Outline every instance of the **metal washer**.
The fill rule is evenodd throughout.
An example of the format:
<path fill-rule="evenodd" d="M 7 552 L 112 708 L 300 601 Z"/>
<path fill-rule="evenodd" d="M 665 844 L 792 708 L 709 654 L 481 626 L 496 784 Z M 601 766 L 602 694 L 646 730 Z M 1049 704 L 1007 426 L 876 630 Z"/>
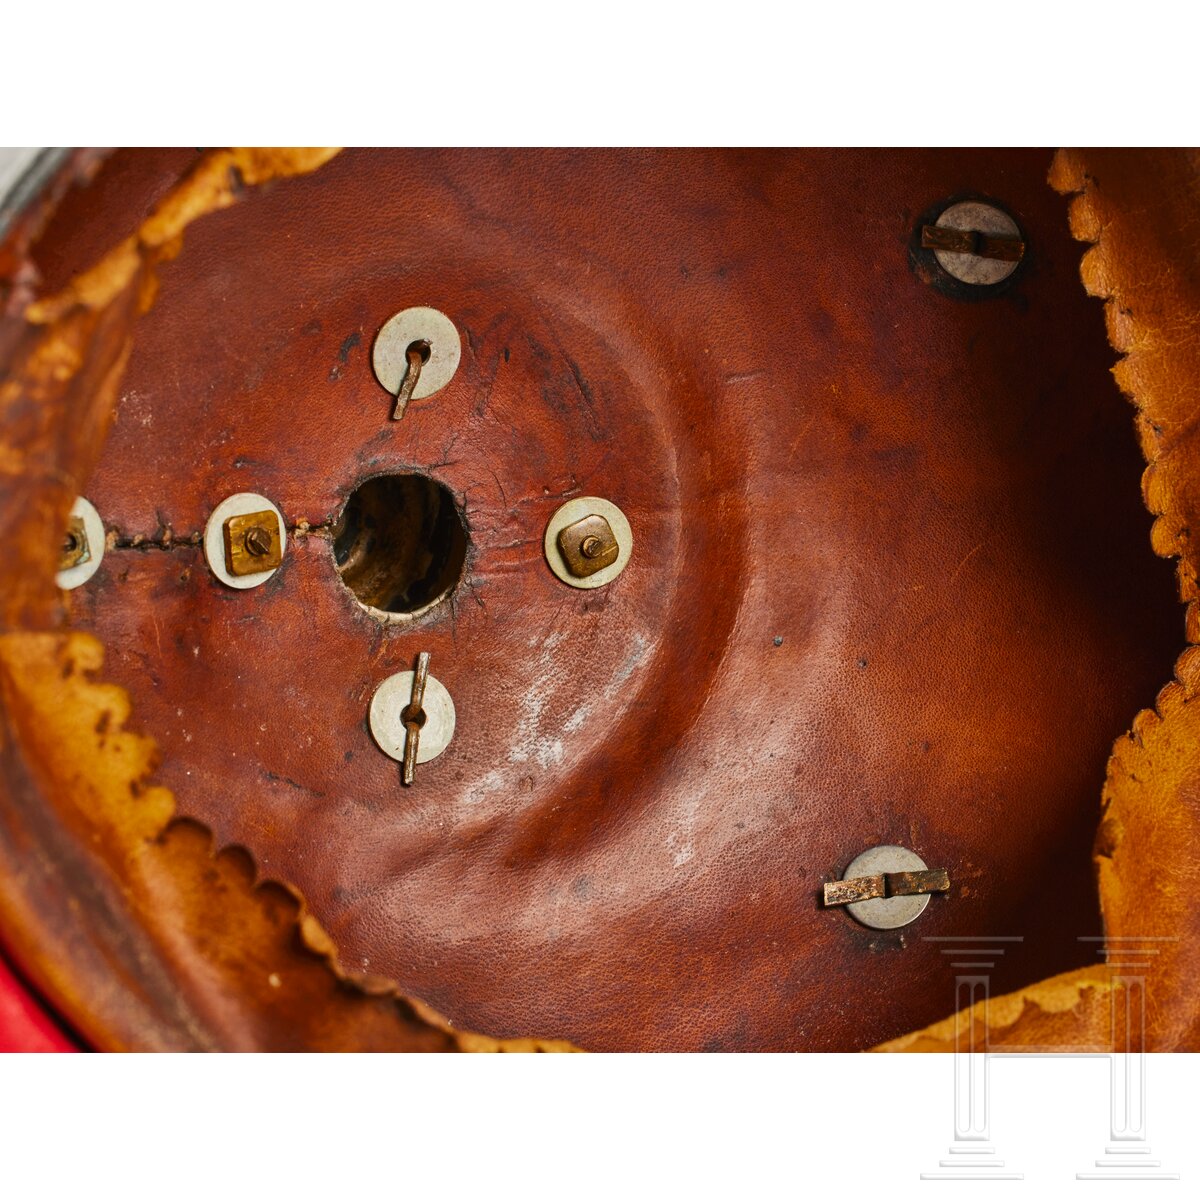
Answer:
<path fill-rule="evenodd" d="M 391 395 L 397 394 L 408 368 L 407 349 L 415 342 L 429 342 L 430 357 L 421 367 L 420 376 L 411 398 L 416 401 L 430 396 L 450 382 L 458 367 L 461 355 L 461 340 L 457 328 L 442 312 L 429 307 L 413 307 L 398 312 L 383 325 L 375 340 L 372 357 L 373 367 L 378 380 Z"/>
<path fill-rule="evenodd" d="M 237 493 L 223 500 L 212 512 L 206 524 L 203 541 L 204 553 L 210 569 L 222 583 L 239 590 L 256 587 L 271 578 L 279 568 L 253 575 L 233 576 L 226 566 L 223 527 L 225 522 L 231 517 L 267 510 L 273 511 L 279 522 L 280 550 L 281 556 L 286 551 L 287 528 L 280 510 L 264 496 L 254 493 Z"/>
<path fill-rule="evenodd" d="M 985 234 L 1017 238 L 1022 236 L 1019 227 L 1009 214 L 992 205 L 974 201 L 965 201 L 950 206 L 942 212 L 935 223 L 937 227 L 963 231 L 975 231 Z M 933 254 L 942 269 L 959 281 L 976 286 L 994 285 L 1008 278 L 1018 268 L 1018 262 L 984 258 L 969 254 L 936 249 Z"/>
<path fill-rule="evenodd" d="M 88 543 L 89 559 L 72 567 L 57 571 L 56 585 L 63 590 L 73 590 L 88 581 L 96 572 L 104 555 L 105 547 L 105 533 L 102 521 L 95 507 L 85 498 L 81 496 L 76 498 L 69 515 L 82 519 Z"/>
<path fill-rule="evenodd" d="M 544 553 L 548 564 L 557 578 L 575 588 L 590 589 L 602 586 L 612 581 L 624 570 L 629 561 L 633 546 L 633 538 L 630 524 L 621 510 L 610 501 L 597 497 L 579 497 L 566 502 L 551 517 L 544 534 Z M 592 575 L 580 578 L 571 574 L 557 544 L 557 538 L 562 529 L 587 516 L 592 514 L 602 516 L 608 523 L 618 544 L 619 552 L 615 562 Z"/>
<path fill-rule="evenodd" d="M 855 902 L 847 906 L 848 913 L 862 924 L 874 929 L 895 929 L 909 924 L 923 913 L 931 898 L 929 894 L 922 895 L 883 897 Z M 858 855 L 846 868 L 843 879 L 898 872 L 922 871 L 927 869 L 925 862 L 911 850 L 896 845 L 885 845 L 872 848 Z"/>
<path fill-rule="evenodd" d="M 411 701 L 414 671 L 405 671 L 393 675 L 381 681 L 372 698 L 369 711 L 369 723 L 372 736 L 381 750 L 395 761 L 403 761 L 406 733 L 401 714 Z M 432 675 L 427 675 L 423 705 L 426 721 L 420 732 L 416 762 L 422 764 L 438 756 L 447 748 L 454 734 L 456 719 L 454 704 L 445 686 Z"/>

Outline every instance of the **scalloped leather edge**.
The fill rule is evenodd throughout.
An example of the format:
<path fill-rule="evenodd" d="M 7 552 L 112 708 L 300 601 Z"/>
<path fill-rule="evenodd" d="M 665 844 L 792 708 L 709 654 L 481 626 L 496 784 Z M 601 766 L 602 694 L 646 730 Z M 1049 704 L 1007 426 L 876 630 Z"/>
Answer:
<path fill-rule="evenodd" d="M 1143 502 L 1154 520 L 1150 532 L 1151 546 L 1160 557 L 1176 558 L 1180 600 L 1185 606 L 1185 646 L 1175 662 L 1173 679 L 1158 691 L 1153 705 L 1135 714 L 1128 732 L 1117 739 L 1108 760 L 1093 858 L 1106 934 L 1135 937 L 1133 926 L 1122 922 L 1131 899 L 1147 913 L 1135 936 L 1186 939 L 1172 923 L 1165 900 L 1175 889 L 1157 876 L 1142 886 L 1118 860 L 1126 829 L 1118 784 L 1141 783 L 1129 754 L 1145 753 L 1152 740 L 1159 754 L 1179 753 L 1170 743 L 1168 723 L 1181 715 L 1200 690 L 1200 583 L 1190 550 L 1188 521 L 1175 507 L 1177 485 L 1163 459 L 1161 415 L 1154 411 L 1156 395 L 1152 366 L 1139 360 L 1148 346 L 1161 353 L 1165 331 L 1147 326 L 1125 305 L 1120 278 L 1125 275 L 1095 195 L 1100 183 L 1088 172 L 1088 152 L 1064 149 L 1055 153 L 1047 183 L 1068 199 L 1068 218 L 1073 236 L 1088 247 L 1081 255 L 1080 276 L 1087 294 L 1102 299 L 1108 340 L 1119 356 L 1111 373 L 1133 406 L 1141 448 L 1147 464 L 1142 477 Z M 1042 1035 L 1069 1046 L 1093 1014 L 1086 1011 L 1099 992 L 1113 993 L 1103 982 L 1110 969 L 1102 965 L 1037 983 L 972 1008 L 969 1020 L 983 1023 L 992 1043 L 1018 1034 L 1023 1016 L 1037 1010 L 1044 1014 Z M 1200 1023 L 1200 998 L 1191 1000 L 1189 1009 L 1164 1020 L 1161 1004 L 1153 1011 L 1148 1050 L 1195 1049 L 1196 1030 Z M 878 1051 L 955 1049 L 956 1015 L 874 1048 Z M 1156 992 L 1169 991 L 1171 978 L 1188 974 L 1177 949 L 1165 943 L 1147 978 L 1164 982 Z M 1162 814 L 1185 827 L 1180 811 Z M 1170 270 L 1166 261 L 1153 264 L 1160 270 Z M 1175 846 L 1176 854 L 1186 854 L 1186 847 Z M 1075 1002 L 1065 1004 L 1073 987 Z"/>
<path fill-rule="evenodd" d="M 575 1050 L 568 1042 L 537 1038 L 497 1039 L 457 1029 L 426 1005 L 403 997 L 393 981 L 345 972 L 333 941 L 312 913 L 300 891 L 285 880 L 260 876 L 253 856 L 245 847 L 217 846 L 210 829 L 179 812 L 172 792 L 149 781 L 158 752 L 153 739 L 125 728 L 132 704 L 125 690 L 98 678 L 104 651 L 97 640 L 81 633 L 31 633 L 25 616 L 46 611 L 44 601 L 25 610 L 10 607 L 0 642 L 8 700 L 29 703 L 28 681 L 48 669 L 58 691 L 54 707 L 41 709 L 47 725 L 102 707 L 89 773 L 77 773 L 71 796 L 86 795 L 95 780 L 106 780 L 130 811 L 134 841 L 122 850 L 120 824 L 77 809 L 90 837 L 134 871 L 148 867 L 156 850 L 179 826 L 192 825 L 206 839 L 208 860 L 216 865 L 242 854 L 249 864 L 249 892 L 260 897 L 271 887 L 283 889 L 295 905 L 294 927 L 301 944 L 339 984 L 445 1035 L 455 1049 L 477 1052 Z M 315 170 L 337 154 L 335 149 L 230 149 L 212 151 L 164 197 L 135 233 L 122 241 L 56 295 L 31 302 L 23 315 L 32 332 L 41 327 L 22 362 L 22 370 L 6 383 L 8 404 L 16 401 L 29 383 L 60 395 L 86 364 L 92 337 L 107 314 L 136 305 L 128 314 L 129 326 L 152 306 L 157 288 L 154 267 L 179 253 L 188 223 L 236 202 L 245 187 Z M 111 1041 L 93 1019 L 86 1001 L 69 985 L 69 969 L 46 961 L 27 941 L 23 948 L 32 976 L 75 1023 L 100 1046 Z M 104 432 L 128 354 L 128 331 L 123 348 L 103 373 L 104 386 L 90 403 L 101 413 Z M 58 519 L 63 498 L 58 496 L 45 523 Z M 51 758 L 61 758 L 61 744 L 43 747 Z M 73 491 L 74 480 L 61 480 L 60 492 Z M 20 467 L 19 454 L 11 453 L 8 467 Z M 83 757 L 85 749 L 77 729 L 76 752 Z M 267 973 L 268 986 L 277 986 L 278 972 Z"/>

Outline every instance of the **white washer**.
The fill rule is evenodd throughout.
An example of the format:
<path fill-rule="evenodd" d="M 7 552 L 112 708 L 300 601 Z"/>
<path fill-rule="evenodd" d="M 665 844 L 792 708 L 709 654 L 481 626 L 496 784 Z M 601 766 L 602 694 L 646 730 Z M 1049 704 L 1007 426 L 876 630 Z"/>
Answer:
<path fill-rule="evenodd" d="M 592 589 L 608 584 L 618 576 L 628 564 L 633 546 L 633 535 L 627 518 L 614 503 L 599 497 L 577 497 L 563 504 L 551 517 L 544 534 L 544 555 L 553 573 L 563 582 L 575 588 Z M 572 575 L 557 544 L 558 535 L 564 528 L 590 515 L 599 515 L 608 522 L 618 546 L 618 557 L 612 564 L 589 576 L 579 577 Z"/>
<path fill-rule="evenodd" d="M 285 522 L 279 509 L 262 495 L 253 493 L 237 493 L 224 500 L 212 511 L 205 528 L 203 543 L 205 556 L 210 568 L 220 581 L 235 589 L 246 589 L 255 587 L 265 582 L 275 574 L 278 568 L 252 575 L 235 576 L 230 573 L 226 564 L 224 538 L 224 524 L 229 518 L 266 510 L 272 511 L 278 518 L 281 556 L 285 552 L 287 534 Z"/>
<path fill-rule="evenodd" d="M 398 393 L 408 368 L 407 349 L 415 342 L 428 342 L 430 349 L 429 359 L 422 364 L 419 379 L 410 399 L 420 400 L 433 394 L 450 382 L 458 367 L 461 355 L 461 338 L 452 321 L 438 310 L 427 307 L 415 307 L 403 310 L 389 319 L 380 330 L 375 340 L 372 359 L 374 371 L 380 383 L 393 397 Z"/>
<path fill-rule="evenodd" d="M 899 928 L 912 922 L 923 913 L 931 898 L 929 894 L 907 896 L 881 897 L 856 902 L 847 906 L 848 913 L 862 924 L 874 929 L 888 929 Z M 842 878 L 851 879 L 882 874 L 923 871 L 927 869 L 925 862 L 910 849 L 894 845 L 884 845 L 869 849 L 858 855 L 848 866 Z"/>
<path fill-rule="evenodd" d="M 1018 238 L 1022 236 L 1016 222 L 1006 213 L 992 205 L 970 200 L 949 206 L 937 219 L 936 226 L 961 232 L 974 231 L 990 235 Z M 960 281 L 977 286 L 992 286 L 1009 277 L 1020 263 L 1006 260 L 983 258 L 970 254 L 938 249 L 933 253 L 941 267 L 949 274 Z"/>
<path fill-rule="evenodd" d="M 104 555 L 105 545 L 105 533 L 102 521 L 95 507 L 85 497 L 76 497 L 69 516 L 82 519 L 88 544 L 89 558 L 85 561 L 56 573 L 56 583 L 59 588 L 70 591 L 88 581 L 96 572 Z"/>
<path fill-rule="evenodd" d="M 375 691 L 370 704 L 369 721 L 371 732 L 380 749 L 396 761 L 403 761 L 406 735 L 402 714 L 411 702 L 414 671 L 396 673 L 383 680 Z M 456 719 L 454 704 L 444 685 L 433 676 L 427 675 L 423 704 L 426 720 L 421 729 L 416 760 L 418 764 L 427 762 L 441 754 L 448 746 L 454 734 Z"/>

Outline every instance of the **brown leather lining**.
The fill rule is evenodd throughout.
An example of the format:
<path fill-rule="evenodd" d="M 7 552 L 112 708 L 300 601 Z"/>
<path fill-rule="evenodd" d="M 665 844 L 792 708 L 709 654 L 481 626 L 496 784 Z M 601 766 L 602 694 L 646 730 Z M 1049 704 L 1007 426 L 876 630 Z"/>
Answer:
<path fill-rule="evenodd" d="M 1200 686 L 1200 651 L 1188 647 L 1178 658 L 1174 678 L 1117 742 L 1108 765 L 1095 853 L 1108 947 L 1108 965 L 1054 981 L 1054 1003 L 1044 1008 L 1045 985 L 1036 985 L 992 1002 L 991 1043 L 1006 1049 L 1031 1041 L 1054 1049 L 1109 1042 L 1109 980 L 1124 973 L 1143 978 L 1146 991 L 1146 1049 L 1195 1050 L 1200 1043 L 1200 995 L 1195 987 L 1200 927 L 1197 862 L 1200 831 L 1200 708 L 1193 703 Z M 1158 554 L 1178 559 L 1179 596 L 1187 604 L 1186 639 L 1194 644 L 1200 634 L 1196 545 L 1191 533 L 1200 517 L 1200 447 L 1197 443 L 1197 382 L 1200 378 L 1200 252 L 1195 220 L 1200 209 L 1200 155 L 1185 150 L 1060 150 L 1049 175 L 1052 186 L 1069 197 L 1072 234 L 1090 246 L 1083 256 L 1080 275 L 1089 294 L 1103 299 L 1109 341 L 1121 356 L 1112 373 L 1134 406 L 1146 466 L 1142 495 L 1155 520 L 1150 539 Z M 951 1019 L 878 1048 L 884 1050 L 954 1049 L 954 1024 Z M 1071 986 L 1079 987 L 1077 1003 L 1063 1004 Z"/>
<path fill-rule="evenodd" d="M 106 1049 L 560 1049 L 546 1042 L 505 1043 L 452 1030 L 433 1013 L 389 994 L 369 996 L 340 976 L 331 943 L 291 888 L 259 878 L 248 855 L 236 847 L 214 852 L 210 834 L 194 822 L 174 820 L 175 798 L 150 781 L 158 754 L 151 739 L 128 730 L 129 701 L 124 689 L 97 680 L 103 650 L 85 634 L 50 632 L 61 616 L 52 580 L 56 544 L 49 532 L 63 523 L 78 480 L 88 476 L 108 425 L 135 318 L 153 303 L 155 266 L 178 251 L 184 227 L 201 214 L 231 204 L 244 186 L 316 168 L 329 152 L 214 152 L 162 199 L 142 226 L 56 297 L 28 309 L 29 327 L 5 330 L 12 366 L 0 394 L 6 449 L 0 518 L 5 531 L 4 624 L 0 637 L 0 687 L 6 727 L 0 749 L 4 781 L 0 922 L 27 972 L 91 1044 Z"/>
<path fill-rule="evenodd" d="M 144 889 L 136 902 L 143 907 L 137 919 L 151 922 L 154 910 L 160 906 L 163 913 L 175 908 L 182 917 L 189 941 L 185 949 L 182 941 L 174 947 L 174 953 L 167 955 L 171 970 L 193 972 L 194 977 L 175 999 L 169 997 L 170 987 L 179 987 L 178 980 L 164 980 L 155 1002 L 163 1006 L 182 1002 L 197 1004 L 202 1011 L 196 1014 L 169 1016 L 164 1006 L 154 1020 L 177 1029 L 190 1029 L 191 1033 L 180 1035 L 177 1031 L 168 1036 L 194 1037 L 196 1044 L 222 1044 L 230 1046 L 311 1045 L 313 1046 L 450 1046 L 464 1043 L 461 1035 L 454 1039 L 426 1012 L 398 999 L 368 1002 L 335 980 L 331 984 L 326 967 L 336 962 L 331 946 L 317 930 L 318 927 L 308 923 L 310 946 L 315 944 L 319 954 L 312 961 L 320 967 L 320 978 L 297 967 L 294 959 L 297 947 L 288 944 L 288 932 L 298 922 L 305 924 L 305 908 L 290 889 L 274 891 L 273 886 L 253 892 L 254 871 L 240 854 L 220 854 L 213 860 L 206 835 L 195 825 L 174 825 L 161 841 L 154 844 L 163 848 L 162 859 L 151 857 L 146 865 L 147 881 L 142 886 Z M 114 303 L 125 304 L 124 314 L 128 314 L 134 304 L 146 301 L 152 285 L 135 262 L 137 249 L 131 258 L 127 249 L 122 249 L 117 260 L 124 283 L 118 288 L 113 278 L 95 274 L 85 276 L 72 286 L 69 297 L 35 308 L 33 316 L 53 323 L 52 328 L 57 334 L 70 333 L 76 350 L 89 344 L 89 338 L 100 336 L 100 344 L 117 347 L 108 351 L 108 358 L 97 365 L 84 368 L 107 380 L 107 395 L 110 400 L 114 383 L 128 346 L 104 329 L 97 336 L 94 327 L 97 312 L 114 313 Z M 7 691 L 13 705 L 26 705 L 31 712 L 41 712 L 47 729 L 55 728 L 54 722 L 57 716 L 49 699 L 53 692 L 49 682 L 53 679 L 54 664 L 63 667 L 81 655 L 89 670 L 97 667 L 96 651 L 90 642 L 73 640 L 44 643 L 35 649 L 19 634 L 16 642 L 8 642 L 4 659 L 19 666 L 19 670 L 9 669 Z M 126 611 L 138 611 L 144 604 L 159 605 L 168 593 L 174 572 L 205 572 L 197 551 L 187 546 L 159 559 L 156 556 L 137 566 L 131 589 L 126 592 Z M 118 995 L 110 998 L 113 1007 L 91 1017 L 85 1016 L 92 999 L 76 996 L 74 1001 L 64 1000 L 68 1010 L 82 1019 L 91 1019 L 102 1042 L 106 1036 L 111 1044 L 139 1045 L 138 1039 L 152 1036 L 144 1030 L 146 1018 L 141 1018 L 143 1024 L 121 1018 L 115 1010 L 130 1002 Z M 848 981 L 856 971 L 880 974 L 869 955 L 874 954 L 878 947 L 868 948 L 868 940 L 859 936 L 859 952 L 832 951 L 827 963 Z M 935 573 L 950 574 L 957 579 L 983 565 L 985 571 L 992 569 L 987 560 L 991 551 L 985 541 L 974 540 L 948 565 L 952 571 L 935 564 Z M 732 365 L 725 366 L 725 387 L 717 386 L 715 379 L 702 374 L 694 381 L 688 381 L 688 388 L 677 393 L 677 404 L 685 407 L 693 403 L 690 390 L 698 385 L 702 395 L 705 387 L 715 396 L 721 394 L 723 403 L 730 403 L 729 388 L 739 386 L 740 373 Z M 309 581 L 309 594 L 319 571 L 325 569 L 317 556 L 325 552 L 319 539 L 300 539 L 295 546 L 294 570 L 303 571 Z M 24 597 L 24 607 L 14 609 L 9 615 L 13 625 L 47 624 L 49 609 L 45 607 L 45 594 Z M 290 993 L 294 997 L 294 1008 L 280 1009 L 281 993 L 287 990 L 270 982 L 272 976 L 284 979 L 285 971 L 269 970 L 264 975 L 262 965 L 287 961 L 286 973 L 298 971 L 306 982 Z M 918 324 L 929 319 L 951 321 L 956 329 L 972 324 L 973 318 L 951 309 L 936 313 L 928 308 L 924 293 L 915 293 L 911 302 L 916 307 Z M 169 522 L 166 536 L 172 537 L 177 531 L 190 533 L 198 529 L 203 515 L 203 495 L 190 496 L 173 530 Z M 19 577 L 26 578 L 30 570 L 44 579 L 48 571 L 47 542 L 38 543 L 32 535 L 27 538 L 31 554 L 37 555 L 37 564 L 25 564 L 29 570 L 21 570 Z M 544 824 L 539 830 L 526 830 L 526 845 L 531 855 L 538 850 L 540 838 L 551 837 L 552 844 L 574 834 L 560 829 L 556 834 L 552 823 Z M 578 385 L 586 400 L 589 382 L 605 369 L 603 347 L 598 347 L 591 363 L 585 359 L 582 376 L 576 370 L 576 378 L 583 380 Z M 985 370 L 998 371 L 1004 376 L 1004 364 L 990 356 L 997 352 L 991 348 L 988 318 L 976 320 L 983 350 L 988 357 Z M 724 1044 L 730 1046 L 762 1044 L 771 1036 L 760 1031 L 749 1033 L 744 1028 L 739 1034 L 730 1027 L 724 1035 Z M 215 1008 L 213 997 L 229 989 L 246 991 L 246 1009 L 239 1014 L 233 1007 L 223 1011 L 219 1004 Z M 84 725 L 73 723 L 69 712 L 62 713 L 63 724 L 56 727 L 60 735 L 86 746 L 90 742 Z M 633 1034 L 649 1044 L 680 1044 L 678 1030 L 666 1034 L 663 1041 L 656 1041 L 656 1035 L 646 1027 L 647 1016 L 644 1013 L 629 1013 L 643 1023 Z M 60 485 L 55 511 L 32 523 L 36 529 L 53 528 L 55 519 L 60 519 L 69 498 L 69 488 Z M 295 504 L 288 505 L 289 514 L 320 526 L 330 515 L 326 507 L 300 508 Z M 123 535 L 141 534 L 162 542 L 165 530 L 148 525 L 139 526 L 119 521 Z M 1096 991 L 1094 970 L 1076 974 L 1084 990 L 1080 994 L 1090 1005 Z M 95 618 L 94 604 L 97 596 L 104 597 L 100 588 L 92 596 L 81 596 L 74 599 L 89 621 Z M 123 702 L 114 699 L 115 693 L 105 693 L 109 697 L 106 709 L 115 715 L 109 719 L 114 729 L 123 725 L 123 713 L 117 712 Z M 233 193 L 211 183 L 216 179 L 217 169 L 210 158 L 205 160 L 214 173 L 209 178 L 210 186 L 216 186 L 220 203 L 214 203 L 215 208 L 233 198 Z M 144 756 L 141 769 L 123 781 L 127 789 L 132 781 L 141 786 L 150 752 L 144 748 L 138 753 Z M 783 920 L 793 920 L 786 901 L 781 894 L 774 897 L 777 921 L 782 913 Z M 173 244 L 174 235 L 154 234 L 160 239 L 151 243 L 168 253 L 178 248 Z M 737 536 L 731 537 L 726 544 L 728 558 L 740 563 L 743 556 L 737 545 Z M 722 1023 L 738 1022 L 738 1005 L 745 1009 L 745 1002 L 730 995 L 731 1011 Z M 436 454 L 427 454 L 421 461 L 450 462 L 449 445 Z M 186 771 L 186 758 L 177 755 L 182 746 L 172 747 L 173 770 Z M 178 937 L 170 933 L 169 921 L 161 921 L 154 924 L 156 937 Z M 193 212 L 190 201 L 177 205 L 176 212 L 189 214 L 188 219 L 205 206 L 197 202 Z M 534 1009 L 532 1020 L 546 1025 L 553 1009 Z M 121 647 L 123 650 L 138 643 L 127 636 L 108 642 L 114 649 Z M 730 513 L 731 527 L 737 535 L 745 534 L 736 511 Z M 437 187 L 439 170 L 427 171 L 424 187 Z M 490 352 L 494 348 L 490 342 L 471 345 L 471 352 L 477 358 L 482 349 Z M 71 987 L 61 977 L 50 991 L 57 996 Z M 908 355 L 911 344 L 905 338 L 894 349 L 898 356 Z M 1011 310 L 1001 310 L 1003 321 L 1020 323 L 1020 316 Z M 846 846 L 861 840 L 863 833 L 847 830 Z M 28 513 L 14 519 L 11 529 L 19 525 L 29 529 Z M 106 770 L 104 756 L 94 759 L 93 766 L 102 776 Z M 930 1032 L 919 1048 L 931 1048 L 939 1036 Z M 342 618 L 327 612 L 327 626 L 333 629 Z M 219 824 L 225 818 L 206 813 L 206 824 Z M 107 1023 L 109 1030 L 124 1028 L 124 1034 L 106 1034 L 98 1027 Z M 113 850 L 113 863 L 120 863 L 120 854 L 128 853 L 128 847 Z M 44 693 L 28 682 L 39 676 L 45 685 Z M 40 781 L 47 789 L 63 786 L 64 781 Z M 80 712 L 90 703 L 95 711 L 96 699 L 86 700 L 80 696 Z M 151 590 L 132 602 L 129 599 L 139 588 Z M 964 174 L 962 163 L 947 173 L 961 177 Z M 718 300 L 726 289 L 717 284 L 712 293 Z M 1026 1028 L 1029 1021 L 1008 1022 L 1012 1028 Z M 106 743 L 108 733 L 93 730 L 95 737 Z M 216 796 L 207 801 L 201 795 L 193 798 L 203 804 L 217 802 Z M 129 868 L 128 863 L 115 868 L 121 878 Z M 116 506 L 106 506 L 106 511 L 120 513 L 120 496 Z M 513 307 L 519 303 L 517 296 L 509 295 L 506 302 Z M 978 884 L 969 874 L 965 877 L 969 887 L 977 888 Z M 865 668 L 852 667 L 848 680 L 853 688 L 854 672 Z M 923 1039 L 915 1034 L 910 1044 L 914 1049 Z M 831 337 L 829 330 L 817 331 L 821 340 Z M 1031 1000 L 1040 1011 L 1054 1011 L 1058 999 L 1047 1010 Z M 876 329 L 875 336 L 886 340 L 891 335 Z M 1058 308 L 1065 312 L 1069 308 L 1069 301 L 1060 301 Z M 818 937 L 826 937 L 825 929 L 814 925 Z M 644 540 L 653 553 L 655 542 L 653 537 Z M 507 1019 L 501 1013 L 491 1019 L 502 1024 Z M 53 964 L 43 963 L 45 975 L 53 971 Z M 791 1045 L 797 1044 L 795 1034 L 785 1034 Z M 203 272 L 206 261 L 203 253 L 197 262 Z M 455 171 L 449 170 L 445 176 L 453 185 Z M 749 978 L 745 982 L 749 988 L 762 987 Z M 580 409 L 577 397 L 572 402 L 577 409 L 587 415 L 588 408 Z M 867 427 L 867 445 L 872 446 L 872 431 Z M 873 648 L 867 657 L 874 663 L 878 660 Z M 889 653 L 886 643 L 881 653 L 886 663 Z M 680 658 L 679 670 L 686 670 L 686 658 Z M 718 999 L 723 994 L 719 986 L 711 994 Z M 81 310 L 85 319 L 75 328 L 70 322 L 80 320 Z M 221 834 L 221 840 L 231 840 L 228 829 Z M 86 467 L 79 470 L 77 478 L 87 477 Z M 43 743 L 42 750 L 49 754 L 51 742 Z M 329 995 L 321 991 L 323 985 L 334 989 Z M 1069 362 L 1069 355 L 1049 362 Z M 721 1025 L 722 1021 L 708 1021 L 710 1035 L 712 1025 Z M 1073 1018 L 1078 1033 L 1080 1019 L 1077 1013 Z M 953 345 L 947 346 L 946 353 L 956 355 Z M 99 436 L 89 440 L 91 445 L 98 446 Z M 796 635 L 791 630 L 787 631 L 789 643 Z M 886 393 L 896 382 L 883 384 Z M 219 973 L 205 978 L 199 976 L 211 971 Z M 103 422 L 103 411 L 92 420 Z M 481 296 L 479 303 L 486 308 L 486 296 Z M 246 925 L 241 935 L 238 934 L 239 923 Z M 552 248 L 554 239 L 553 230 L 548 234 Z M 448 195 L 454 195 L 454 186 L 448 186 Z M 911 836 L 910 829 L 896 837 Z M 992 329 L 998 314 L 991 314 Z M 726 980 L 736 988 L 739 980 Z M 486 496 L 483 511 L 492 500 Z M 836 856 L 830 861 L 831 868 L 836 867 Z M 626 987 L 633 987 L 637 980 L 631 979 Z M 1089 1037 L 1092 1029 L 1091 1017 L 1088 1018 Z M 648 514 L 642 513 L 643 524 L 648 521 Z M 861 446 L 852 452 L 861 457 Z M 633 380 L 634 388 L 641 386 L 641 381 Z M 728 469 L 717 460 L 717 466 L 722 470 Z M 720 636 L 714 641 L 714 647 L 721 644 Z M 122 667 L 123 672 L 131 669 L 130 663 Z M 912 355 L 912 362 L 919 361 L 919 355 Z M 372 986 L 369 979 L 363 979 L 365 986 Z M 228 170 L 228 161 L 222 163 L 222 169 Z M 703 564 L 703 555 L 693 560 Z M 1044 1000 L 1045 990 L 1036 994 Z M 639 253 L 646 254 L 645 247 L 639 247 Z M 738 303 L 745 303 L 745 297 L 738 297 Z M 684 842 L 679 842 L 676 849 L 683 849 Z M 581 823 L 578 832 L 582 834 L 585 827 Z M 453 648 L 451 645 L 444 648 L 448 654 Z M 761 186 L 770 186 L 769 182 L 760 181 Z M 527 313 L 523 318 L 528 323 L 531 320 Z M 28 738 L 33 738 L 33 731 L 27 731 Z M 655 385 L 661 385 L 661 373 Z M 162 903 L 171 894 L 170 903 Z M 297 961 L 306 961 L 301 953 Z M 146 986 L 140 979 L 137 987 Z M 1077 344 L 1084 346 L 1086 337 Z M 150 224 L 152 230 L 162 227 Z M 348 996 L 344 1005 L 339 1000 Z M 484 193 L 489 185 L 485 179 Z M 747 1020 L 744 1010 L 741 1020 Z M 697 270 L 695 262 L 690 269 Z"/>

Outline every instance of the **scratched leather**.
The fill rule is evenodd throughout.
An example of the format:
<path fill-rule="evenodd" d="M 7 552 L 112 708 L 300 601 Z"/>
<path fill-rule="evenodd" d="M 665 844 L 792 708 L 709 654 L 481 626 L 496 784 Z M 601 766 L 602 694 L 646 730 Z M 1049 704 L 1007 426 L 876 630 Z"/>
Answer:
<path fill-rule="evenodd" d="M 215 582 L 196 547 L 111 549 L 92 584 L 69 595 L 73 622 L 103 640 L 109 677 L 127 688 L 181 811 L 251 852 L 261 874 L 297 887 L 351 969 L 385 976 L 459 1025 L 492 1035 L 564 1038 L 590 1049 L 856 1049 L 891 1039 L 947 1015 L 954 977 L 932 936 L 1020 935 L 992 981 L 996 993 L 1095 961 L 1080 937 L 1100 931 L 1090 853 L 1108 748 L 1167 675 L 1180 635 L 1168 565 L 1153 558 L 1137 489 L 1141 463 L 1096 306 L 1079 289 L 1077 252 L 1043 152 L 347 152 L 319 170 L 195 222 L 138 331 L 111 434 L 87 493 L 121 538 L 193 535 L 228 493 L 262 491 L 295 523 L 322 526 L 363 477 L 406 468 L 435 475 L 461 503 L 471 538 L 465 577 L 452 602 L 406 626 L 380 627 L 339 585 L 325 536 L 291 537 L 283 567 L 265 586 L 237 593 Z M 1006 296 L 972 303 L 945 297 L 910 269 L 907 248 L 918 213 L 966 191 L 999 197 L 1024 225 L 1031 261 Z M 819 906 L 819 889 L 866 846 L 899 842 L 950 873 L 953 889 L 904 932 L 880 934 Z M 373 688 L 427 649 L 459 720 L 452 746 L 406 789 L 365 728 Z M 463 333 L 463 361 L 452 383 L 395 423 L 368 361 L 372 335 L 394 311 L 426 303 L 447 312 Z M 542 531 L 564 498 L 592 494 L 618 503 L 636 541 L 628 570 L 597 592 L 566 589 L 542 561 Z"/>

